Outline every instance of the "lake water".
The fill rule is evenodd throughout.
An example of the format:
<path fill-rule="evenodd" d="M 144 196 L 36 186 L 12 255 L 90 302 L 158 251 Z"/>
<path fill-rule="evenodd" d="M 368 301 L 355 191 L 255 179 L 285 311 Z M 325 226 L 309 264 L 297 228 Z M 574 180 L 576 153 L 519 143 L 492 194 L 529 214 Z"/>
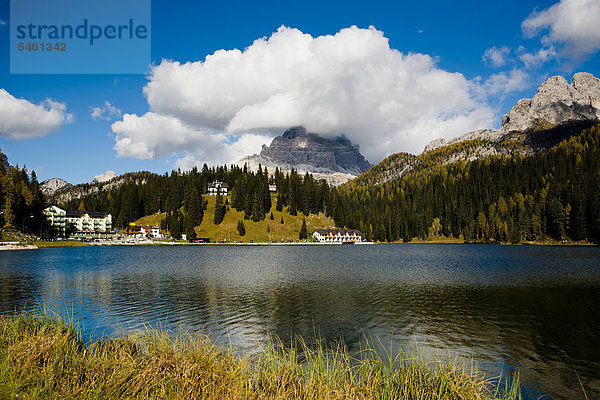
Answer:
<path fill-rule="evenodd" d="M 269 335 L 277 335 L 285 341 L 298 334 L 311 339 L 316 334 L 328 341 L 343 339 L 351 351 L 359 349 L 366 335 L 377 338 L 389 352 L 418 345 L 425 355 L 451 353 L 473 358 L 488 375 L 509 374 L 515 368 L 519 368 L 526 398 L 536 398 L 545 392 L 548 398 L 584 398 L 577 376 L 581 378 L 589 398 L 600 398 L 600 247 L 560 247 L 429 244 L 390 245 L 320 246 L 123 246 L 64 248 L 0 252 L 0 312 L 4 313 L 44 306 L 62 314 L 70 314 L 84 326 L 86 337 L 97 337 L 120 329 L 139 330 L 145 325 L 205 332 L 246 352 L 256 351 Z"/>

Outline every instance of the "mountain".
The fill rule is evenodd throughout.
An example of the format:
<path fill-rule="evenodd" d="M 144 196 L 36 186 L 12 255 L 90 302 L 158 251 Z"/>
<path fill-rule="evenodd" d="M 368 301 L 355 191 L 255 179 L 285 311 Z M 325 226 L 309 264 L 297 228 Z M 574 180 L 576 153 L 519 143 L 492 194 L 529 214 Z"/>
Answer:
<path fill-rule="evenodd" d="M 556 131 L 558 127 L 566 125 L 575 126 L 592 126 L 595 122 L 600 120 L 600 80 L 589 73 L 581 72 L 574 75 L 570 84 L 561 76 L 550 77 L 540 86 L 532 99 L 527 98 L 519 100 L 511 110 L 503 116 L 501 129 L 494 131 L 482 129 L 468 133 L 447 142 L 443 139 L 437 139 L 431 142 L 425 147 L 424 152 L 443 146 L 468 140 L 481 139 L 499 143 L 521 138 L 523 133 L 528 134 L 543 131 Z M 538 134 L 535 141 L 526 142 L 532 146 L 526 150 L 532 152 L 546 150 L 556 144 L 557 138 L 545 142 Z"/>
<path fill-rule="evenodd" d="M 352 144 L 350 140 L 342 136 L 330 139 L 322 137 L 314 133 L 308 133 L 304 127 L 299 126 L 288 129 L 280 136 L 274 138 L 269 146 L 263 145 L 260 154 L 246 157 L 238 161 L 238 165 L 248 164 L 251 169 L 257 168 L 259 164 L 273 169 L 277 167 L 282 170 L 289 170 L 294 169 L 303 173 L 307 172 L 314 173 L 316 178 L 326 178 L 330 174 L 332 178 L 347 179 L 356 176 L 366 171 L 371 165 L 359 151 L 358 147 Z"/>
<path fill-rule="evenodd" d="M 42 182 L 40 185 L 40 188 L 44 194 L 44 195 L 48 196 L 53 195 L 57 191 L 66 187 L 70 187 L 72 185 L 67 182 L 59 178 L 52 178 Z"/>
<path fill-rule="evenodd" d="M 378 184 L 399 178 L 411 171 L 462 161 L 466 162 L 493 156 L 526 156 L 546 151 L 585 129 L 593 126 L 600 121 L 600 80 L 591 74 L 582 72 L 574 75 L 570 84 L 561 76 L 551 77 L 539 87 L 533 98 L 519 100 L 511 110 L 503 116 L 501 129 L 495 131 L 482 129 L 467 133 L 451 140 L 437 139 L 429 143 L 421 154 L 417 156 L 406 153 L 398 153 L 390 156 L 356 179 L 358 184 Z"/>
<path fill-rule="evenodd" d="M 551 77 L 539 87 L 533 98 L 520 100 L 502 119 L 502 127 L 496 131 L 478 130 L 448 141 L 439 139 L 429 143 L 422 154 L 398 153 L 390 156 L 355 179 L 335 189 L 334 218 L 336 225 L 363 230 L 367 238 L 384 241 L 436 240 L 440 238 L 485 242 L 539 243 L 590 242 L 600 243 L 600 80 L 588 73 L 577 73 L 569 83 L 561 77 Z"/>
<path fill-rule="evenodd" d="M 114 171 L 108 170 L 103 174 L 100 174 L 95 176 L 93 181 L 91 182 L 94 183 L 98 183 L 107 182 L 111 180 L 116 177 L 116 173 Z"/>

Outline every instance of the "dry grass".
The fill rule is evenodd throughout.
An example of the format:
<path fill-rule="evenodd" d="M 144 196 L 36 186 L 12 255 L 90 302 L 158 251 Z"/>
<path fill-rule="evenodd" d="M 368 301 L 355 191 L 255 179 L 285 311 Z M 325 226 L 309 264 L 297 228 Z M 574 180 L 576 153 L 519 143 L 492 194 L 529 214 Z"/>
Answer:
<path fill-rule="evenodd" d="M 39 248 L 44 248 L 65 247 L 76 247 L 87 246 L 87 244 L 79 241 L 73 240 L 66 240 L 62 241 L 36 241 L 31 243 L 34 244 Z"/>
<path fill-rule="evenodd" d="M 248 242 L 252 240 L 255 242 L 263 242 L 287 240 L 295 241 L 299 239 L 299 234 L 302 224 L 303 214 L 299 213 L 295 216 L 289 215 L 285 207 L 282 212 L 276 211 L 276 196 L 272 196 L 272 206 L 271 211 L 275 219 L 270 220 L 270 213 L 266 214 L 266 218 L 262 221 L 254 222 L 250 220 L 244 220 L 244 212 L 239 212 L 232 208 L 228 210 L 222 223 L 218 225 L 214 225 L 215 196 L 205 196 L 204 198 L 208 200 L 207 210 L 205 210 L 203 220 L 200 226 L 196 228 L 197 237 L 208 237 L 214 241 L 221 241 L 231 238 L 231 241 L 239 241 Z M 306 217 L 309 238 L 316 228 L 334 227 L 335 224 L 332 219 L 324 216 L 322 212 L 317 215 L 312 214 Z M 239 236 L 237 229 L 238 221 L 243 219 L 246 231 L 246 236 Z M 280 224 L 283 217 L 284 223 Z"/>
<path fill-rule="evenodd" d="M 316 215 L 312 214 L 305 216 L 300 212 L 295 216 L 289 215 L 285 206 L 282 212 L 276 211 L 276 195 L 271 194 L 272 204 L 271 210 L 262 221 L 254 222 L 250 220 L 244 220 L 244 213 L 229 207 L 221 224 L 217 225 L 213 224 L 216 196 L 202 196 L 208 203 L 201 225 L 195 228 L 198 237 L 207 237 L 214 241 L 224 241 L 229 240 L 234 241 L 253 242 L 286 241 L 298 241 L 303 218 L 306 218 L 309 238 L 316 228 L 336 227 L 333 219 L 325 217 L 323 213 Z M 161 213 L 140 218 L 134 224 L 141 225 L 160 225 L 167 213 Z M 244 221 L 246 233 L 243 237 L 238 234 L 237 225 L 240 220 Z M 274 215 L 274 220 L 270 220 L 270 212 Z M 280 224 L 283 217 L 284 223 Z"/>
<path fill-rule="evenodd" d="M 74 325 L 55 316 L 27 314 L 0 317 L 0 398 L 45 399 L 52 398 L 99 399 L 125 398 L 130 399 L 434 399 L 520 399 L 517 384 L 501 397 L 474 369 L 452 359 L 427 364 L 422 357 L 407 356 L 384 363 L 370 347 L 353 359 L 343 346 L 329 348 L 321 344 L 310 350 L 301 339 L 295 345 L 285 346 L 278 342 L 272 342 L 256 357 L 236 356 L 230 348 L 219 347 L 202 335 L 175 334 L 150 330 L 143 334 L 96 341 L 86 345 Z"/>
<path fill-rule="evenodd" d="M 134 222 L 135 225 L 141 225 L 160 226 L 161 221 L 166 217 L 166 213 L 159 213 L 151 215 L 145 216 L 141 218 Z"/>

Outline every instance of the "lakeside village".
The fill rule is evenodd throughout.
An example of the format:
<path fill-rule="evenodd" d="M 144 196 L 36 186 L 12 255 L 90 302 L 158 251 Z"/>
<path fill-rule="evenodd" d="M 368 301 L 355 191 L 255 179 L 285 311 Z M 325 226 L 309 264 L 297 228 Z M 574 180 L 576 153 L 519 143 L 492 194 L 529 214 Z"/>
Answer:
<path fill-rule="evenodd" d="M 181 240 L 177 241 L 170 236 L 170 232 L 163 230 L 157 225 L 143 225 L 132 223 L 125 229 L 113 229 L 112 216 L 109 212 L 78 210 L 66 210 L 56 205 L 51 205 L 42 210 L 47 222 L 57 240 L 74 240 L 96 244 L 148 244 L 153 243 L 170 244 L 187 242 L 196 244 L 209 243 L 254 244 L 252 240 L 245 242 L 241 240 L 219 239 L 207 237 L 201 237 L 187 238 L 185 233 L 181 234 Z M 286 240 L 282 239 L 278 242 L 269 239 L 269 243 L 294 243 L 345 244 L 366 243 L 362 233 L 355 229 L 327 228 L 316 228 L 311 236 L 306 235 L 307 239 Z M 215 181 L 207 183 L 206 196 L 228 196 L 228 183 Z M 277 192 L 276 185 L 270 184 L 269 191 L 273 193 Z"/>

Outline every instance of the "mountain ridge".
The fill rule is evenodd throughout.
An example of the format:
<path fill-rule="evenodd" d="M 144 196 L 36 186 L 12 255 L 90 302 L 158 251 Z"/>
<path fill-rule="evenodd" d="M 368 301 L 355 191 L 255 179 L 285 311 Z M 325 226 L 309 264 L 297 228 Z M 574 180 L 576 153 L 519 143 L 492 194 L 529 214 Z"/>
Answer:
<path fill-rule="evenodd" d="M 502 119 L 502 127 L 497 130 L 479 129 L 448 140 L 442 138 L 431 141 L 420 155 L 415 156 L 408 153 L 396 153 L 388 157 L 355 179 L 358 185 L 379 184 L 401 177 L 412 170 L 463 161 L 471 161 L 492 156 L 525 156 L 545 151 L 585 129 L 593 126 L 600 121 L 600 79 L 588 73 L 581 72 L 574 75 L 570 84 L 561 76 L 549 77 L 538 89 L 532 99 L 520 99 Z"/>
<path fill-rule="evenodd" d="M 325 178 L 329 174 L 341 174 L 349 176 L 358 176 L 372 166 L 360 152 L 358 146 L 354 145 L 351 141 L 342 135 L 335 138 L 325 138 L 315 133 L 309 132 L 302 126 L 296 126 L 288 129 L 281 135 L 274 138 L 269 146 L 263 144 L 260 154 L 244 157 L 236 163 L 241 166 L 247 164 L 251 169 L 256 169 L 258 164 L 272 168 L 278 167 L 283 170 L 295 169 L 303 173 L 307 172 L 317 174 Z"/>

